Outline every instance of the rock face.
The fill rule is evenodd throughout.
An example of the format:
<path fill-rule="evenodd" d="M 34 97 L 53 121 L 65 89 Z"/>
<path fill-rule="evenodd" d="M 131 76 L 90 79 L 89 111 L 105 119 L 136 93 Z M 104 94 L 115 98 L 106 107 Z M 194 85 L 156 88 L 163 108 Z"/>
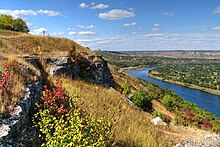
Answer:
<path fill-rule="evenodd" d="M 163 120 L 159 117 L 157 117 L 151 120 L 151 122 L 152 124 L 157 125 L 166 125 L 166 123 L 162 121 Z"/>
<path fill-rule="evenodd" d="M 111 75 L 111 73 L 109 69 L 106 61 L 102 59 L 103 60 L 95 61 L 94 63 L 94 59 L 97 58 L 97 57 L 93 55 L 89 55 L 85 57 L 86 61 L 82 62 L 74 62 L 68 57 L 48 57 L 42 60 L 49 65 L 50 75 L 53 76 L 60 76 L 62 75 L 67 76 L 73 78 L 80 78 L 88 81 L 106 86 L 111 86 L 113 79 Z M 100 57 L 98 55 L 98 58 L 102 58 Z"/>
<path fill-rule="evenodd" d="M 39 145 L 38 135 L 37 130 L 36 130 L 32 127 L 31 116 L 31 112 L 33 111 L 35 102 L 39 99 L 42 89 L 42 87 L 41 82 L 36 82 L 38 83 L 31 84 L 27 86 L 26 91 L 26 92 L 23 99 L 15 106 L 13 111 L 11 112 L 9 117 L 0 121 L 0 146 L 28 146 Z"/>

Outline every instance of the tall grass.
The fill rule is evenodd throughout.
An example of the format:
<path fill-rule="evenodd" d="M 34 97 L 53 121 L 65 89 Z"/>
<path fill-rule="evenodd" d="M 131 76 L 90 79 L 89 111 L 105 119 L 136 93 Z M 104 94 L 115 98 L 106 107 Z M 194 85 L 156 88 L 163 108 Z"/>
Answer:
<path fill-rule="evenodd" d="M 100 86 L 88 83 L 81 81 L 74 80 L 74 81 L 67 78 L 54 78 L 54 80 L 63 80 L 63 85 L 66 89 L 70 96 L 74 97 L 78 96 L 80 98 L 81 106 L 88 114 L 95 118 L 103 118 L 107 120 L 111 119 L 115 120 L 115 124 L 113 126 L 113 130 L 114 136 L 115 146 L 127 146 L 125 147 L 133 146 L 160 147 L 169 146 L 167 140 L 161 130 L 165 129 L 167 128 L 163 128 L 151 125 L 150 120 L 151 118 L 149 114 L 145 112 L 141 112 L 135 108 L 126 103 L 123 98 L 119 93 L 112 89 L 107 89 Z M 112 113 L 109 116 L 109 110 Z"/>

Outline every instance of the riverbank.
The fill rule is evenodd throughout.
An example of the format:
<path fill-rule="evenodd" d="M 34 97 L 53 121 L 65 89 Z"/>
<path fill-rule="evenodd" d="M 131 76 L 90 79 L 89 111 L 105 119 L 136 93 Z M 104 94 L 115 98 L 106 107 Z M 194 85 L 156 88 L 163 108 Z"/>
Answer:
<path fill-rule="evenodd" d="M 189 88 L 200 90 L 205 92 L 210 93 L 215 95 L 219 95 L 220 97 L 220 91 L 218 90 L 216 90 L 212 89 L 199 86 L 191 84 L 179 82 L 180 81 L 167 80 L 163 80 L 163 78 L 156 76 L 151 72 L 153 71 L 147 73 L 149 77 L 159 80 L 170 83 L 182 86 Z"/>

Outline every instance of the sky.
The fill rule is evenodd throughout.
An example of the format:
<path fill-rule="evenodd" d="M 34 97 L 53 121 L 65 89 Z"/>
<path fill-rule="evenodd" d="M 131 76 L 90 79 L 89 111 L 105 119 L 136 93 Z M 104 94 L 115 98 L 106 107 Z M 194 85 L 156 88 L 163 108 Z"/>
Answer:
<path fill-rule="evenodd" d="M 9 14 L 16 18 L 20 17 L 26 21 L 30 29 L 30 33 L 36 35 L 42 35 L 43 30 L 50 36 L 64 37 L 72 40 L 93 50 L 101 49 L 102 50 L 122 51 L 129 50 L 147 50 L 151 51 L 156 50 L 220 50 L 220 0 L 0 0 L 0 14 Z"/>

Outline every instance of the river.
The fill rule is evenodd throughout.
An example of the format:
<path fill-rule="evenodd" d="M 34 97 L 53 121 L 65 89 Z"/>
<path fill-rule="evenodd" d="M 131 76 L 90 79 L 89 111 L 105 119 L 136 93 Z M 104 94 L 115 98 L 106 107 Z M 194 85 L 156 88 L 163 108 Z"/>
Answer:
<path fill-rule="evenodd" d="M 198 90 L 193 89 L 178 85 L 169 83 L 167 82 L 162 82 L 164 81 L 154 79 L 148 76 L 147 73 L 153 68 L 144 68 L 146 69 L 134 70 L 127 70 L 126 72 L 133 76 L 155 84 L 161 87 L 163 87 L 173 91 L 186 100 L 194 103 L 201 108 L 206 108 L 207 110 L 208 111 L 214 114 L 219 117 L 220 117 L 220 96 L 215 95 L 205 92 Z"/>

